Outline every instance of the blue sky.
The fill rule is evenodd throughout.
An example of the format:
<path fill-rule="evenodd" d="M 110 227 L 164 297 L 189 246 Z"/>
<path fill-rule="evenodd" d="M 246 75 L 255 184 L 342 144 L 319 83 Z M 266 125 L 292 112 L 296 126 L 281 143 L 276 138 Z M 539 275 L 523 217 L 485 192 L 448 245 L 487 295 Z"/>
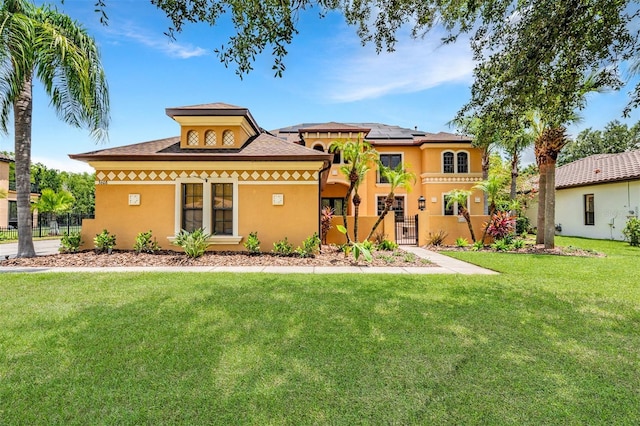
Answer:
<path fill-rule="evenodd" d="M 179 125 L 165 114 L 165 107 L 221 102 L 247 107 L 262 127 L 272 129 L 307 122 L 377 122 L 433 132 L 452 131 L 446 124 L 469 98 L 473 64 L 468 43 L 463 40 L 454 45 L 440 46 L 438 33 L 433 33 L 423 40 L 413 40 L 406 34 L 401 35 L 395 52 L 377 54 L 372 46 L 362 47 L 353 27 L 347 26 L 339 14 L 331 14 L 323 20 L 317 18 L 317 10 L 305 11 L 300 18 L 300 33 L 295 39 L 285 60 L 287 68 L 282 78 L 274 78 L 269 53 L 258 58 L 252 73 L 242 79 L 219 62 L 213 50 L 225 42 L 234 29 L 225 23 L 214 28 L 204 25 L 187 25 L 174 42 L 164 35 L 170 24 L 167 18 L 146 0 L 109 0 L 108 5 L 109 25 L 102 27 L 91 3 L 86 0 L 66 0 L 63 6 L 54 1 L 58 8 L 83 24 L 99 43 L 110 89 L 111 123 L 108 142 L 96 145 L 86 131 L 75 129 L 59 121 L 49 105 L 49 101 L 37 83 L 34 92 L 33 139 L 32 160 L 60 170 L 75 171 L 93 171 L 88 165 L 68 158 L 69 154 L 179 135 Z M 617 93 L 591 94 L 582 123 L 569 129 L 572 135 L 587 127 L 598 129 L 613 119 L 634 123 L 640 119 L 640 113 L 636 111 L 625 121 L 620 115 L 627 101 L 628 87 Z M 0 150 L 13 151 L 13 134 L 0 136 Z"/>

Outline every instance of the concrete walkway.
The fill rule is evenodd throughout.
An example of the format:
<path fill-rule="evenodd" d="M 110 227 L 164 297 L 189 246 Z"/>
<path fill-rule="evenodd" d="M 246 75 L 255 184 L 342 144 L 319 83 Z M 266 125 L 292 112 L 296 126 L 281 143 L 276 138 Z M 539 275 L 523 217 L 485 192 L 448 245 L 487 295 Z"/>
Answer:
<path fill-rule="evenodd" d="M 270 273 L 333 274 L 356 273 L 381 274 L 414 274 L 418 275 L 435 274 L 472 274 L 495 275 L 497 272 L 474 265 L 434 252 L 414 246 L 402 246 L 403 250 L 410 252 L 423 259 L 427 259 L 437 266 L 425 267 L 397 267 L 343 266 L 338 267 L 318 266 L 242 266 L 235 267 L 225 266 L 167 267 L 28 267 L 0 267 L 0 273 L 37 272 L 224 272 L 241 273 L 254 272 Z M 33 242 L 38 255 L 54 254 L 58 252 L 59 240 L 42 240 Z M 14 258 L 17 251 L 17 244 L 11 243 L 9 244 L 0 244 L 2 258 L 7 255 Z"/>

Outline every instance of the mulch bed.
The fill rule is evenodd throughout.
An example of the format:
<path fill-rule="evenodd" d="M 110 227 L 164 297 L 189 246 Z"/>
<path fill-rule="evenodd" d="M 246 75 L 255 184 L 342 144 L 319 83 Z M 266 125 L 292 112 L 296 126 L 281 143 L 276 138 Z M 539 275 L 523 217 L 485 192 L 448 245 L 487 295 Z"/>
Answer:
<path fill-rule="evenodd" d="M 321 253 L 312 258 L 301 258 L 297 256 L 283 257 L 268 253 L 253 255 L 241 252 L 208 252 L 200 258 L 194 259 L 187 257 L 184 253 L 172 251 L 161 251 L 154 254 L 115 250 L 110 254 L 97 254 L 93 251 L 86 251 L 74 253 L 39 256 L 32 258 L 11 259 L 0 261 L 0 267 L 18 266 L 23 267 L 115 267 L 138 266 L 372 266 L 423 267 L 437 266 L 412 254 L 399 249 L 393 252 L 389 251 L 374 251 L 372 262 L 367 262 L 361 257 L 357 264 L 352 257 L 347 257 L 333 246 L 323 246 Z"/>

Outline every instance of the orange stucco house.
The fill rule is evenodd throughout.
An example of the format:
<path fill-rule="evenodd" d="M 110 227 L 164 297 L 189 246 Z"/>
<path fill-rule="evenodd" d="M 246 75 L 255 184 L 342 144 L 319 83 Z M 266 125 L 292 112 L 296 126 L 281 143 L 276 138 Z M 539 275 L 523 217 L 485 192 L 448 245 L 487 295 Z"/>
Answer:
<path fill-rule="evenodd" d="M 350 215 L 350 207 L 341 205 L 348 185 L 338 171 L 341 161 L 340 155 L 327 152 L 332 141 L 363 136 L 379 151 L 382 163 L 395 166 L 399 161 L 416 174 L 418 179 L 413 192 L 399 191 L 394 204 L 395 215 L 388 215 L 381 229 L 390 239 L 399 238 L 411 228 L 404 219 L 418 216 L 420 225 L 414 243 L 424 244 L 430 230 L 446 230 L 452 239 L 466 235 L 466 226 L 451 209 L 444 209 L 446 193 L 453 189 L 469 189 L 481 178 L 480 152 L 471 146 L 470 139 L 451 134 L 434 134 L 378 124 L 315 123 L 288 127 L 268 132 L 261 128 L 246 108 L 219 103 L 165 109 L 166 113 L 179 124 L 181 136 L 72 155 L 71 158 L 86 162 L 96 170 L 96 196 L 95 219 L 84 220 L 82 229 L 84 248 L 92 248 L 93 237 L 104 228 L 117 236 L 117 248 L 132 249 L 137 234 L 151 229 L 163 248 L 173 248 L 172 239 L 182 229 L 193 230 L 201 227 L 211 234 L 212 250 L 244 250 L 243 244 L 250 232 L 257 231 L 263 250 L 269 250 L 275 242 L 287 238 L 295 246 L 320 229 L 319 211 L 323 205 L 331 205 L 339 215 L 344 207 Z M 387 193 L 388 185 L 381 181 L 376 170 L 372 170 L 360 191 L 363 200 L 360 211 L 363 233 L 368 232 Z M 469 198 L 468 204 L 475 221 L 482 222 L 483 196 L 478 193 Z M 345 237 L 333 230 L 328 241 L 343 242 Z M 419 209 L 419 197 L 423 208 Z"/>

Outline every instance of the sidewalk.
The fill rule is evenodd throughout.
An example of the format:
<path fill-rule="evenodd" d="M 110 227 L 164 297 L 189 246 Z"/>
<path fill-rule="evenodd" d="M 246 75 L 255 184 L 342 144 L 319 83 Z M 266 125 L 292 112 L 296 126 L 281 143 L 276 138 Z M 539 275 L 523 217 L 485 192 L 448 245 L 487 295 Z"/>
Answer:
<path fill-rule="evenodd" d="M 60 267 L 56 268 L 48 267 L 0 267 L 0 273 L 19 272 L 184 272 L 197 272 L 268 273 L 335 274 L 356 273 L 379 274 L 414 274 L 418 275 L 437 274 L 471 274 L 494 275 L 499 273 L 493 271 L 414 246 L 401 246 L 404 250 L 412 253 L 421 258 L 429 260 L 437 266 L 425 267 L 380 267 L 358 266 L 331 267 L 323 266 L 240 266 L 236 267 L 224 266 L 170 267 Z M 42 240 L 33 242 L 38 255 L 58 253 L 59 240 Z M 0 244 L 3 256 L 5 252 L 13 258 L 17 252 L 17 244 Z M 5 247 L 15 245 L 15 248 Z"/>

